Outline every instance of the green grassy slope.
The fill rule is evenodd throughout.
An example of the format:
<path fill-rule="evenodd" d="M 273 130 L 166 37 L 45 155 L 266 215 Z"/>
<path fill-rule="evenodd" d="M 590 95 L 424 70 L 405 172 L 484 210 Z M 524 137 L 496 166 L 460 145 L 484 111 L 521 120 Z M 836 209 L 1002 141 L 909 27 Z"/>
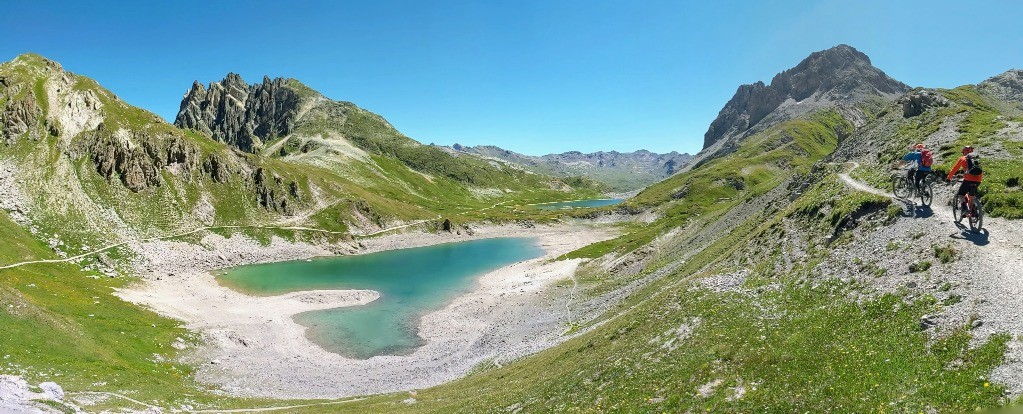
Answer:
<path fill-rule="evenodd" d="M 0 367 L 5 373 L 22 374 L 34 381 L 59 381 L 69 390 L 126 391 L 138 399 L 180 402 L 201 391 L 189 378 L 192 371 L 189 366 L 173 361 L 178 352 L 170 345 L 179 337 L 190 343 L 194 340 L 190 333 L 173 322 L 128 304 L 112 295 L 114 289 L 124 284 L 126 280 L 106 277 L 96 272 L 83 271 L 76 265 L 48 264 L 0 271 L 0 323 L 4 328 L 4 335 L 0 335 Z M 0 259 L 5 263 L 32 258 L 54 258 L 52 252 L 0 212 L 0 233 L 5 241 L 0 247 Z M 137 387 L 148 382 L 151 386 Z"/>

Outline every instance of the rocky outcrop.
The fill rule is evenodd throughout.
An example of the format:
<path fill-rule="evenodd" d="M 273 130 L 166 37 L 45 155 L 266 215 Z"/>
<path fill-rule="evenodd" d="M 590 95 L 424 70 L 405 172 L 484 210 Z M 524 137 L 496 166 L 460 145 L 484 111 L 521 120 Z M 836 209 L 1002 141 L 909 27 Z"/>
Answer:
<path fill-rule="evenodd" d="M 850 104 L 878 97 L 893 98 L 906 92 L 910 87 L 891 78 L 879 69 L 873 66 L 866 55 L 847 45 L 840 45 L 830 49 L 813 53 L 796 66 L 776 75 L 769 85 L 759 82 L 740 86 L 735 94 L 723 108 L 710 126 L 704 137 L 704 149 L 725 138 L 742 136 L 752 130 L 760 130 L 778 121 L 784 120 L 785 116 L 770 117 L 775 113 L 790 107 L 796 112 L 807 112 L 813 109 L 836 104 Z"/>
<path fill-rule="evenodd" d="M 144 132 L 121 130 L 110 133 L 101 126 L 88 139 L 81 141 L 80 145 L 85 147 L 83 152 L 88 154 L 98 173 L 109 181 L 117 179 L 127 188 L 134 192 L 139 192 L 151 187 L 156 187 L 161 184 L 160 169 L 173 166 L 186 177 L 198 168 L 199 151 L 194 145 L 177 135 L 155 136 Z"/>
<path fill-rule="evenodd" d="M 228 182 L 230 175 L 230 171 L 224 161 L 217 154 L 211 154 L 204 159 L 202 166 L 202 170 L 204 174 L 210 177 L 214 181 L 220 183 Z"/>
<path fill-rule="evenodd" d="M 283 178 L 275 174 L 269 173 L 266 169 L 259 167 L 253 173 L 251 178 L 257 201 L 263 208 L 285 214 L 291 214 L 293 210 L 294 201 L 298 201 L 300 194 L 297 183 L 292 181 L 286 183 Z"/>
<path fill-rule="evenodd" d="M 248 85 L 238 74 L 230 73 L 222 81 L 210 83 L 208 88 L 196 81 L 184 96 L 174 123 L 177 127 L 194 129 L 215 139 L 248 152 L 255 152 L 268 139 L 286 136 L 293 131 L 299 112 L 302 99 L 299 93 L 289 85 L 289 81 L 282 78 L 271 79 L 265 76 L 261 84 Z"/>
<path fill-rule="evenodd" d="M 2 65 L 10 68 L 15 66 L 18 70 L 4 70 L 0 78 L 0 96 L 7 98 L 0 111 L 0 140 L 10 143 L 20 137 L 36 140 L 46 135 L 63 137 L 69 139 L 75 138 L 80 132 L 92 130 L 102 121 L 103 116 L 100 112 L 103 105 L 95 90 L 79 87 L 80 78 L 73 73 L 65 71 L 58 63 L 36 55 L 26 54 Z"/>
<path fill-rule="evenodd" d="M 903 107 L 903 117 L 908 118 L 920 115 L 930 108 L 935 107 L 948 107 L 949 101 L 939 94 L 931 90 L 920 89 L 916 89 L 899 98 L 896 102 Z"/>
<path fill-rule="evenodd" d="M 1017 102 L 1023 102 L 1023 70 L 1014 69 L 988 79 L 978 85 L 978 89 L 1003 100 Z"/>
<path fill-rule="evenodd" d="M 16 139 L 28 133 L 31 138 L 36 139 L 39 137 L 40 133 L 36 127 L 44 115 L 41 108 L 37 105 L 35 97 L 33 93 L 29 91 L 24 98 L 7 101 L 2 109 L 0 113 L 0 136 L 6 144 L 10 144 Z M 3 92 L 8 96 L 15 96 L 15 93 Z"/>

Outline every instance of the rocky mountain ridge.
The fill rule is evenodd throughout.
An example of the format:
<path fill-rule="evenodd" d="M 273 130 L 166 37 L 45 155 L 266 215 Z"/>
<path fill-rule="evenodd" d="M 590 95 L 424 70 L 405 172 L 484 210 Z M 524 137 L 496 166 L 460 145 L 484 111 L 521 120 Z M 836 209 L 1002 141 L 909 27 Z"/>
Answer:
<path fill-rule="evenodd" d="M 196 80 L 184 96 L 174 123 L 177 127 L 194 129 L 219 141 L 236 147 L 247 152 L 252 152 L 262 147 L 264 141 L 291 133 L 300 110 L 302 98 L 298 91 L 301 86 L 291 79 L 264 77 L 261 83 L 249 85 L 238 74 L 229 73 L 221 82 L 211 82 L 207 88 Z"/>
<path fill-rule="evenodd" d="M 159 123 L 155 115 L 142 111 L 130 113 L 115 95 L 95 85 L 91 80 L 64 70 L 59 63 L 34 55 L 23 55 L 11 62 L 5 63 L 4 75 L 0 76 L 0 95 L 7 97 L 0 120 L 4 126 L 0 133 L 7 145 L 15 145 L 22 139 L 37 141 L 55 138 L 62 153 L 72 159 L 86 158 L 92 162 L 96 171 L 107 180 L 117 180 L 134 193 L 161 185 L 160 170 L 172 166 L 185 176 L 195 173 L 210 174 L 214 165 L 220 165 L 224 162 L 202 158 L 196 145 L 187 141 L 182 135 Z M 135 128 L 131 125 L 144 120 L 153 124 Z M 223 179 L 227 178 L 218 172 L 217 177 Z"/>
<path fill-rule="evenodd" d="M 244 152 L 339 170 L 351 170 L 354 165 L 379 163 L 373 157 L 395 159 L 408 168 L 432 176 L 442 176 L 473 186 L 493 187 L 506 184 L 505 176 L 525 174 L 477 156 L 457 157 L 441 148 L 422 144 L 398 131 L 385 119 L 350 102 L 332 100 L 293 79 L 263 77 L 262 83 L 248 84 L 237 74 L 230 73 L 222 81 L 210 83 L 207 87 L 196 81 L 183 97 L 174 125 L 191 130 Z M 564 183 L 543 183 L 543 187 L 564 188 Z M 537 177 L 524 180 L 520 177 L 513 180 L 518 182 L 537 181 Z"/>
<path fill-rule="evenodd" d="M 731 141 L 764 129 L 780 121 L 819 109 L 838 104 L 847 106 L 878 98 L 891 100 L 909 90 L 909 86 L 891 78 L 873 65 L 866 55 L 848 45 L 839 45 L 829 49 L 812 53 L 797 65 L 776 75 L 768 85 L 761 81 L 751 84 L 741 85 L 711 124 L 704 136 L 704 150 L 722 141 Z"/>
<path fill-rule="evenodd" d="M 1023 110 L 1023 70 L 1013 69 L 985 80 L 978 85 L 979 89 L 996 97 L 1005 100 L 1020 103 L 1018 109 Z"/>

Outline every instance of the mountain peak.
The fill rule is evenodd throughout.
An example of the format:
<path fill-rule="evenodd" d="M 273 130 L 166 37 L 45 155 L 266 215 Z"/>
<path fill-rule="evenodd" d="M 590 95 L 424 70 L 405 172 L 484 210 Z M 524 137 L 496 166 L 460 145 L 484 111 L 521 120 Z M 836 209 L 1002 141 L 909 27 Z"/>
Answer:
<path fill-rule="evenodd" d="M 259 148 L 266 139 L 288 135 L 293 130 L 303 97 L 308 96 L 306 87 L 289 79 L 264 76 L 261 83 L 249 84 L 237 73 L 230 72 L 220 82 L 210 82 L 208 89 L 196 80 L 183 97 L 174 124 L 182 128 L 194 129 L 244 151 L 252 152 Z"/>
<path fill-rule="evenodd" d="M 850 46 L 841 44 L 829 49 L 814 52 L 793 67 L 775 75 L 768 85 L 761 81 L 740 86 L 712 123 L 705 135 L 704 149 L 725 138 L 742 136 L 751 131 L 760 130 L 779 121 L 816 109 L 839 104 L 850 104 L 877 97 L 893 98 L 909 90 L 908 86 L 887 76 L 884 72 L 872 65 L 868 56 Z"/>
<path fill-rule="evenodd" d="M 868 56 L 851 46 L 844 44 L 840 44 L 828 49 L 811 53 L 803 62 L 810 61 L 817 59 L 841 60 L 852 61 L 861 61 L 869 65 L 871 62 Z"/>
<path fill-rule="evenodd" d="M 41 55 L 33 53 L 24 53 L 19 55 L 12 60 L 7 62 L 0 62 L 0 64 L 7 65 L 23 66 L 28 68 L 30 72 L 37 74 L 58 74 L 65 73 L 65 71 L 59 62 L 49 59 Z"/>

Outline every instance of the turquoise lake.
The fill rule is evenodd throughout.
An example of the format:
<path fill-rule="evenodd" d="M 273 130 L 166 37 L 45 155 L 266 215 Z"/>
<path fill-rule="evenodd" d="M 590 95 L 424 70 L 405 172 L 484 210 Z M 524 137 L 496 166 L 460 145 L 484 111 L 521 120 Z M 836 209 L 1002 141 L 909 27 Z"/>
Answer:
<path fill-rule="evenodd" d="M 307 290 L 332 289 L 366 289 L 378 291 L 382 297 L 366 305 L 296 314 L 295 321 L 308 328 L 309 338 L 326 349 L 353 358 L 364 359 L 379 355 L 406 355 L 424 343 L 416 332 L 421 315 L 441 309 L 458 296 L 472 290 L 478 276 L 514 263 L 542 256 L 543 252 L 534 238 L 498 238 L 388 251 L 364 255 L 321 258 L 308 261 L 295 261 L 243 266 L 229 269 L 217 279 L 224 285 L 250 295 L 265 296 Z"/>
<path fill-rule="evenodd" d="M 593 199 L 589 200 L 582 200 L 562 202 L 539 204 L 537 206 L 538 208 L 546 210 L 553 210 L 577 208 L 585 208 L 600 207 L 617 204 L 622 202 L 622 199 Z"/>

